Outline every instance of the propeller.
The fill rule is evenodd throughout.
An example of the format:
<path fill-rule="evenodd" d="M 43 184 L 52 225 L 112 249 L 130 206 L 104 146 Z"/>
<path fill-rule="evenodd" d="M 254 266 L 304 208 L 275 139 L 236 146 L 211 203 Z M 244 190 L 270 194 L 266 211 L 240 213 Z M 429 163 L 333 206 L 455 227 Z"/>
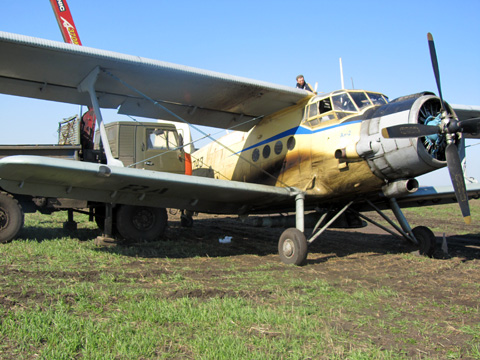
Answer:
<path fill-rule="evenodd" d="M 432 64 L 441 104 L 440 114 L 427 124 L 406 124 L 393 126 L 382 129 L 382 135 L 386 138 L 413 138 L 418 137 L 441 136 L 445 137 L 446 143 L 445 155 L 450 176 L 457 200 L 459 204 L 465 223 L 470 225 L 471 219 L 468 198 L 462 166 L 456 143 L 457 133 L 472 134 L 478 134 L 480 129 L 480 118 L 476 118 L 459 121 L 455 118 L 449 107 L 445 105 L 441 89 L 440 75 L 438 61 L 433 36 L 428 32 L 428 42 Z"/>

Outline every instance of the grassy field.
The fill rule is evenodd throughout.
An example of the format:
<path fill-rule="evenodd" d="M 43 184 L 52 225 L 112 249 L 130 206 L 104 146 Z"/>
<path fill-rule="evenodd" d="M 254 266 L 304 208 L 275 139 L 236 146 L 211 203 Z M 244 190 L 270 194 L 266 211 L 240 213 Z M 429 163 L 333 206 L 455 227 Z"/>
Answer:
<path fill-rule="evenodd" d="M 366 249 L 339 255 L 335 247 L 347 247 L 338 243 L 337 238 L 363 238 L 367 241 L 390 241 L 390 236 L 328 231 L 323 247 L 313 248 L 305 267 L 284 266 L 275 255 L 276 239 L 280 230 L 272 230 L 271 238 L 255 228 L 236 227 L 232 219 L 197 222 L 193 229 L 183 229 L 175 222 L 169 227 L 166 241 L 109 248 L 96 246 L 93 240 L 99 231 L 81 215 L 78 230 L 67 238 L 61 228 L 66 214 L 42 215 L 29 213 L 21 238 L 0 247 L 1 290 L 0 299 L 0 359 L 348 359 L 480 359 L 480 250 L 467 260 L 460 255 L 445 259 L 432 259 L 415 256 L 408 251 Z M 433 213 L 451 217 L 453 207 L 409 210 L 410 217 Z M 233 236 L 233 243 L 219 249 L 218 234 L 224 234 L 223 222 Z M 450 232 L 439 225 L 437 231 Z M 478 225 L 473 235 L 478 236 Z"/>

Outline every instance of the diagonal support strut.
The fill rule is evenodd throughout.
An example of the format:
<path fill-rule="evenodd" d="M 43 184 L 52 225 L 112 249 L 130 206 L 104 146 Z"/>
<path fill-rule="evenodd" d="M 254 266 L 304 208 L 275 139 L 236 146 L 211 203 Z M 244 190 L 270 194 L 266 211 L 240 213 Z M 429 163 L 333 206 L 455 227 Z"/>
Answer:
<path fill-rule="evenodd" d="M 124 167 L 123 163 L 119 160 L 113 157 L 104 124 L 95 90 L 95 84 L 97 80 L 100 69 L 97 65 L 78 86 L 77 88 L 79 92 L 88 92 L 90 96 L 91 101 L 96 117 L 99 128 L 101 138 L 107 160 L 107 165 L 111 166 Z"/>

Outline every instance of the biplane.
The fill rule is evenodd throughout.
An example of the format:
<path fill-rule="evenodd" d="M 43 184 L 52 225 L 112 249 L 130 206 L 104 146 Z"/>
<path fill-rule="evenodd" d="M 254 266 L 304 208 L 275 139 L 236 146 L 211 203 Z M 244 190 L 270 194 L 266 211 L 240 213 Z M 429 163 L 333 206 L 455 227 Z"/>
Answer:
<path fill-rule="evenodd" d="M 162 236 L 165 220 L 156 209 L 173 208 L 194 212 L 241 215 L 294 213 L 295 226 L 285 230 L 280 237 L 278 247 L 280 258 L 284 263 L 303 264 L 307 258 L 308 246 L 328 228 L 343 218 L 346 226 L 356 226 L 368 219 L 362 212 L 375 209 L 392 225 L 392 230 L 419 247 L 421 254 L 432 255 L 437 243 L 434 234 L 426 227 L 411 228 L 400 208 L 436 203 L 458 202 L 465 222 L 470 223 L 469 197 L 479 198 L 479 185 L 466 186 L 461 164 L 465 137 L 479 137 L 480 106 L 449 105 L 442 98 L 438 65 L 432 36 L 428 39 L 439 96 L 431 92 L 416 93 L 391 100 L 379 92 L 346 89 L 320 94 L 260 81 L 144 58 L 14 34 L 0 32 L 0 93 L 89 106 L 94 107 L 107 159 L 106 163 L 89 163 L 30 156 L 12 156 L 0 160 L 0 187 L 13 194 L 82 199 L 104 203 L 109 224 L 121 224 L 120 231 L 124 238 L 154 240 Z M 182 122 L 194 127 L 204 125 L 233 131 L 192 154 L 193 176 L 151 171 L 126 167 L 111 154 L 101 115 L 101 108 L 115 108 L 121 114 Z M 453 187 L 448 188 L 420 187 L 416 177 L 448 165 Z M 305 217 L 306 213 L 315 215 L 316 221 L 312 234 L 305 234 Z M 384 209 L 392 209 L 397 223 L 385 216 Z"/>

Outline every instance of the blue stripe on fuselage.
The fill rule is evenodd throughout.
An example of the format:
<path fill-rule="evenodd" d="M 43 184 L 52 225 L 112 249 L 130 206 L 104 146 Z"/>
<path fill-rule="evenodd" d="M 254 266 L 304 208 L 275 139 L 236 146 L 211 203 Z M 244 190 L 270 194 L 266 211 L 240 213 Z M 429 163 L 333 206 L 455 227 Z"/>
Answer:
<path fill-rule="evenodd" d="M 326 131 L 343 126 L 345 126 L 362 122 L 362 120 L 357 120 L 353 121 L 349 121 L 342 123 L 322 128 L 314 130 L 311 130 L 307 128 L 302 126 L 298 126 L 285 131 L 278 134 L 249 147 L 242 150 L 234 154 L 239 154 L 243 152 L 247 151 L 253 148 L 261 146 L 265 144 L 288 136 L 295 135 L 312 135 L 321 132 Z"/>

